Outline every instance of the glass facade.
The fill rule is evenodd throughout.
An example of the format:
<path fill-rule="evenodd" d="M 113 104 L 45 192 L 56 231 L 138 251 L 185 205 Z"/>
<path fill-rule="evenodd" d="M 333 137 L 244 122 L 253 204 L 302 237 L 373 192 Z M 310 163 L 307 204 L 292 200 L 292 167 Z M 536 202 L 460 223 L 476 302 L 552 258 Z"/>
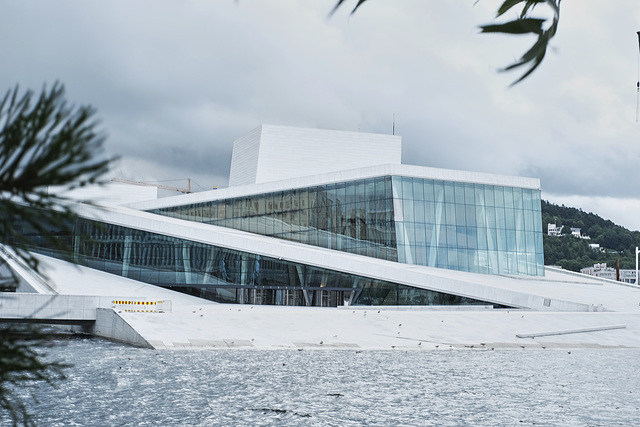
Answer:
<path fill-rule="evenodd" d="M 197 221 L 346 252 L 410 264 L 489 274 L 544 275 L 540 194 L 539 190 L 512 187 L 395 176 L 386 176 L 195 204 L 156 209 L 154 213 L 192 221 Z"/>
<path fill-rule="evenodd" d="M 73 236 L 65 236 L 74 254 L 61 253 L 54 248 L 44 246 L 43 241 L 38 234 L 26 229 L 19 219 L 14 219 L 14 229 L 22 231 L 31 238 L 36 251 L 66 259 L 71 258 L 83 265 L 99 270 L 144 282 L 176 290 L 214 301 L 251 304 L 318 306 L 359 305 L 491 305 L 489 303 L 450 294 L 422 289 L 316 267 L 219 247 L 155 233 L 80 218 L 75 222 Z"/>
<path fill-rule="evenodd" d="M 378 178 L 304 188 L 251 196 L 153 210 L 150 212 L 172 217 L 216 225 L 326 248 L 388 260 L 397 261 L 396 236 L 394 225 L 392 187 L 392 177 Z"/>
<path fill-rule="evenodd" d="M 393 184 L 398 256 L 399 262 L 487 274 L 506 274 L 539 276 L 544 275 L 544 263 L 542 233 L 540 191 L 531 189 L 403 177 L 399 178 L 394 177 Z"/>

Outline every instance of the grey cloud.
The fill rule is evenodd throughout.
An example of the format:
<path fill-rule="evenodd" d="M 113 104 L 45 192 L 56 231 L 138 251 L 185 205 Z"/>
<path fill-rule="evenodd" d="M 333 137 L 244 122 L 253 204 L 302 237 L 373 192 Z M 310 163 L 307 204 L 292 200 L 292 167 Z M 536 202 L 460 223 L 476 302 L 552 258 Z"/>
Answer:
<path fill-rule="evenodd" d="M 599 3 L 564 4 L 560 32 L 543 66 L 521 85 L 508 89 L 515 76 L 496 73 L 496 69 L 523 53 L 531 41 L 478 35 L 476 26 L 490 21 L 495 11 L 489 2 L 470 4 L 408 0 L 401 3 L 373 2 L 353 16 L 345 12 L 326 19 L 333 1 L 231 1 L 212 2 L 136 1 L 85 2 L 36 0 L 31 2 L 4 2 L 0 16 L 1 58 L 0 87 L 9 88 L 16 84 L 38 90 L 44 82 L 63 81 L 71 102 L 95 105 L 108 137 L 106 150 L 122 156 L 121 173 L 160 180 L 189 176 L 205 187 L 226 184 L 233 140 L 261 123 L 330 128 L 355 131 L 391 133 L 392 115 L 396 114 L 396 133 L 404 138 L 404 162 L 428 166 L 540 177 L 545 191 L 560 194 L 637 197 L 638 127 L 634 124 L 637 41 L 635 34 L 640 7 L 636 0 L 619 0 L 615 8 Z"/>

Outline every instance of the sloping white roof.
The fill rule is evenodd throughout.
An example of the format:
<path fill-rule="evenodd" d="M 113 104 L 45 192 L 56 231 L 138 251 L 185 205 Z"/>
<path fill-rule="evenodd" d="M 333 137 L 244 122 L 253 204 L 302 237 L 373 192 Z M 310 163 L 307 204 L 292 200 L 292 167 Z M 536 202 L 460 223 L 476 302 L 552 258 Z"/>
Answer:
<path fill-rule="evenodd" d="M 540 186 L 540 179 L 514 176 L 465 171 L 395 164 L 383 164 L 379 165 L 356 169 L 345 170 L 259 184 L 252 184 L 162 198 L 156 200 L 142 201 L 128 204 L 127 206 L 135 209 L 146 210 L 196 203 L 262 194 L 271 192 L 310 187 L 327 184 L 386 176 L 400 176 L 458 182 L 514 187 L 539 190 Z"/>

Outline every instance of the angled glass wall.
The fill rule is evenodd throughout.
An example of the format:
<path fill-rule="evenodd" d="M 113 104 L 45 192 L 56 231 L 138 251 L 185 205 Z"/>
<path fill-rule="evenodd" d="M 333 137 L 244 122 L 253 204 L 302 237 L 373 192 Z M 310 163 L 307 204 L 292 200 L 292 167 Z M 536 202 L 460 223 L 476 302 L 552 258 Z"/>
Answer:
<path fill-rule="evenodd" d="M 544 275 L 540 194 L 539 190 L 512 187 L 395 176 L 387 176 L 251 196 L 157 209 L 152 213 L 217 225 L 346 252 L 410 264 L 489 274 Z"/>
<path fill-rule="evenodd" d="M 211 224 L 331 249 L 363 255 L 385 260 L 398 261 L 394 220 L 391 177 L 378 177 L 370 179 L 324 185 L 237 198 L 153 210 L 150 212 L 172 217 Z"/>
<path fill-rule="evenodd" d="M 220 302 L 255 304 L 311 306 L 366 305 L 493 305 L 486 302 L 341 272 L 219 247 L 155 233 L 80 218 L 76 221 L 74 235 L 66 235 L 74 254 L 62 253 L 58 249 L 45 246 L 44 241 L 38 233 L 24 227 L 19 218 L 13 218 L 14 228 L 24 231 L 32 241 L 35 251 L 65 259 L 71 258 L 83 265 L 102 271 L 191 294 L 203 298 Z"/>

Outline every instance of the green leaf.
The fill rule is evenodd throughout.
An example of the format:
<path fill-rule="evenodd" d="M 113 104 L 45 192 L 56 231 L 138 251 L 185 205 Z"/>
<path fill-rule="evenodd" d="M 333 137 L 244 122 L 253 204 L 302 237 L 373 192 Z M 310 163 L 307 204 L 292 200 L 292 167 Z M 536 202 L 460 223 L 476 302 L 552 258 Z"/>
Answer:
<path fill-rule="evenodd" d="M 339 7 L 343 4 L 345 0 L 338 0 L 336 4 L 330 13 L 330 16 L 334 14 Z M 351 14 L 354 14 L 359 7 L 367 1 L 368 0 L 358 0 L 358 2 L 351 12 Z"/>
<path fill-rule="evenodd" d="M 515 20 L 500 24 L 493 24 L 480 26 L 482 33 L 494 33 L 517 34 L 527 34 L 529 33 L 542 34 L 543 31 L 542 26 L 546 20 L 545 19 L 531 18 L 526 18 L 522 19 L 520 18 Z"/>
<path fill-rule="evenodd" d="M 530 64 L 530 68 L 519 78 L 510 85 L 512 86 L 520 82 L 529 76 L 542 62 L 546 54 L 547 47 L 552 39 L 556 34 L 559 20 L 559 8 L 560 0 L 505 0 L 498 11 L 498 17 L 516 5 L 523 4 L 520 19 L 503 24 L 487 25 L 480 27 L 483 33 L 525 34 L 529 33 L 538 34 L 538 38 L 532 47 L 515 63 L 500 70 L 502 71 L 509 71 L 525 65 Z M 552 22 L 548 29 L 543 29 L 543 24 L 547 20 L 526 17 L 529 12 L 537 5 L 542 3 L 545 4 L 551 8 L 554 14 Z M 521 21 L 521 25 L 517 24 Z"/>

